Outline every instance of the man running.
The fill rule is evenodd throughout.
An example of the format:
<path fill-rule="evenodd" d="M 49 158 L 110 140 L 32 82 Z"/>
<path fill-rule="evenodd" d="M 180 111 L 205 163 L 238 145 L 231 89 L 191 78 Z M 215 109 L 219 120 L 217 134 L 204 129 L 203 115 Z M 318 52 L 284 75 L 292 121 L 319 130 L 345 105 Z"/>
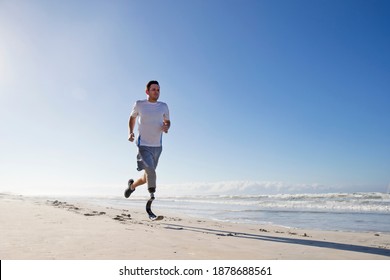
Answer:
<path fill-rule="evenodd" d="M 167 133 L 170 127 L 169 110 L 166 103 L 158 101 L 160 94 L 160 87 L 158 82 L 154 80 L 147 82 L 146 90 L 147 98 L 146 100 L 137 100 L 129 117 L 129 136 L 128 140 L 132 142 L 135 140 L 134 129 L 138 117 L 138 134 L 136 142 L 138 147 L 137 164 L 137 171 L 145 170 L 144 171 L 143 175 L 135 181 L 129 178 L 128 187 L 123 194 L 127 199 L 135 190 L 139 186 L 147 183 L 149 193 L 154 197 L 154 194 L 156 190 L 156 170 L 159 158 L 162 151 L 162 134 L 163 132 Z"/>

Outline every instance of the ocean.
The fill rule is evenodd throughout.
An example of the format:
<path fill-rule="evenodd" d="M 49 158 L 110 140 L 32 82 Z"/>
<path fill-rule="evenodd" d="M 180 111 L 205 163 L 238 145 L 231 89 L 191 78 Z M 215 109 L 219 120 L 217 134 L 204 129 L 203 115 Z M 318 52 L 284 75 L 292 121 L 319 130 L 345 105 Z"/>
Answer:
<path fill-rule="evenodd" d="M 237 195 L 233 196 L 217 195 L 191 196 L 161 197 L 157 195 L 152 207 L 153 211 L 157 214 L 168 215 L 163 212 L 185 214 L 191 216 L 235 223 L 245 223 L 261 225 L 268 224 L 294 228 L 341 231 L 372 232 L 390 232 L 390 194 L 386 193 L 326 193 L 322 194 L 291 194 L 269 195 Z M 134 196 L 127 200 L 122 197 L 100 198 L 87 198 L 88 202 L 110 207 L 126 209 L 126 207 L 144 209 L 147 198 Z"/>

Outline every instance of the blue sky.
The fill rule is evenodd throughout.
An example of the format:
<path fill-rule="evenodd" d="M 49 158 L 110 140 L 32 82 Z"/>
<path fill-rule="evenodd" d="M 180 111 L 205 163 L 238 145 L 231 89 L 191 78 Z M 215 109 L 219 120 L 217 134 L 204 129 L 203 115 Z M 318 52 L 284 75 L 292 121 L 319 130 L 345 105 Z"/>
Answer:
<path fill-rule="evenodd" d="M 182 1 L 177 0 L 89 1 L 19 1 L 2 0 L 0 4 L 0 171 L 0 191 L 20 193 L 53 194 L 57 193 L 121 195 L 129 177 L 138 177 L 135 160 L 136 146 L 127 141 L 127 123 L 131 108 L 136 100 L 145 98 L 144 88 L 148 80 L 157 79 L 161 86 L 161 100 L 169 104 L 172 123 L 171 131 L 163 138 L 164 149 L 158 169 L 158 181 L 160 194 L 189 193 L 254 193 L 350 191 L 387 191 L 390 180 L 390 33 L 390 4 L 386 1 L 326 1 L 320 0 L 272 1 L 204 0 Z"/>

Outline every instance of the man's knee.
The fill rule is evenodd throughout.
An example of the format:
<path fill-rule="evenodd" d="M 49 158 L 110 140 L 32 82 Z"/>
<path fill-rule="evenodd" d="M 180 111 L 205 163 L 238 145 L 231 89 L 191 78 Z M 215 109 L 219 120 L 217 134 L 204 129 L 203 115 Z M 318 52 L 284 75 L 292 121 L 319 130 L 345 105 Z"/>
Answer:
<path fill-rule="evenodd" d="M 148 186 L 148 190 L 150 194 L 154 194 L 156 190 L 156 173 L 154 169 L 150 168 L 146 168 L 145 171 L 146 176 L 147 178 Z"/>
<path fill-rule="evenodd" d="M 147 167 L 148 168 L 143 169 L 145 170 L 145 174 L 146 176 L 144 177 L 154 177 L 156 176 L 156 172 L 155 169 Z"/>

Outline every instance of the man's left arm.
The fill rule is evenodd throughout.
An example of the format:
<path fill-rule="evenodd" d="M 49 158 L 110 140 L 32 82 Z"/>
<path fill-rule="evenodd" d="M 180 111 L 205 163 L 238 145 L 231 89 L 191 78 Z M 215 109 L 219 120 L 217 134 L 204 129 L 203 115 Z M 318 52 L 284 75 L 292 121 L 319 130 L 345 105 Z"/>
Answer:
<path fill-rule="evenodd" d="M 168 131 L 171 125 L 169 114 L 169 110 L 167 105 L 165 103 L 165 111 L 163 115 L 163 131 L 166 133 L 168 133 Z"/>
<path fill-rule="evenodd" d="M 170 129 L 171 124 L 170 120 L 164 120 L 163 125 L 163 131 L 166 133 L 168 133 L 169 127 Z"/>

